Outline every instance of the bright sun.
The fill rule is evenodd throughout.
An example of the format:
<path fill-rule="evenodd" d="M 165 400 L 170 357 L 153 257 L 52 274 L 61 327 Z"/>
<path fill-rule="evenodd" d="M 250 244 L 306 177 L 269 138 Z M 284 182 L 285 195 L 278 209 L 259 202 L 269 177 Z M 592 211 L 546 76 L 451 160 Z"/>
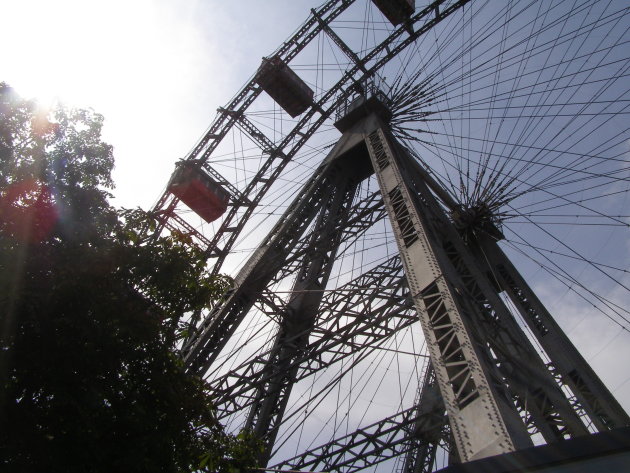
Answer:
<path fill-rule="evenodd" d="M 3 52 L 0 79 L 14 85 L 23 96 L 38 98 L 45 105 L 58 98 L 67 104 L 96 107 L 116 99 L 120 93 L 131 87 L 138 86 L 136 78 L 154 63 L 157 53 L 167 47 L 167 32 L 158 30 L 156 18 L 157 13 L 149 1 L 137 0 L 131 2 L 115 1 L 101 2 L 87 2 L 79 0 L 23 0 L 8 2 L 3 6 L 4 22 L 0 35 L 1 44 L 12 45 Z"/>
<path fill-rule="evenodd" d="M 170 171 L 174 159 L 197 137 L 189 134 L 186 120 L 160 120 L 161 116 L 181 117 L 185 109 L 172 110 L 179 104 L 190 104 L 189 90 L 199 90 L 198 78 L 210 76 L 207 70 L 199 70 L 199 64 L 212 59 L 212 47 L 190 20 L 197 3 L 164 2 L 157 0 L 119 0 L 97 1 L 73 0 L 7 0 L 2 3 L 3 26 L 0 30 L 0 42 L 3 46 L 0 62 L 0 80 L 10 84 L 22 97 L 37 99 L 41 106 L 49 107 L 58 102 L 73 107 L 94 109 L 106 117 L 103 138 L 115 146 L 117 164 L 114 177 L 117 184 L 116 197 L 128 206 L 145 205 L 152 203 L 167 178 L 159 170 L 167 166 Z M 171 139 L 168 143 L 152 141 L 153 136 L 186 137 L 186 146 Z M 137 181 L 139 172 L 145 176 L 147 184 L 139 191 Z"/>

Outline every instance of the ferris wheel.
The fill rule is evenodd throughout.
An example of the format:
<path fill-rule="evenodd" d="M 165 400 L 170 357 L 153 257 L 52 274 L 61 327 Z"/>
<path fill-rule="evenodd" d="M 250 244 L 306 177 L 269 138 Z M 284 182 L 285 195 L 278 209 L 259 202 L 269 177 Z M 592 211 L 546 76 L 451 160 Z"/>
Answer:
<path fill-rule="evenodd" d="M 430 397 L 437 382 L 427 343 L 411 301 L 413 297 L 377 176 L 356 160 L 343 165 L 344 180 L 356 175 L 351 188 L 321 183 L 334 177 L 327 164 L 362 111 L 369 109 L 387 122 L 392 139 L 412 162 L 441 211 L 466 244 L 482 233 L 490 235 L 565 329 L 583 335 L 594 329 L 595 354 L 600 355 L 604 343 L 630 339 L 630 258 L 630 133 L 627 117 L 630 105 L 630 10 L 623 1 L 533 1 L 445 0 L 429 2 L 350 0 L 332 0 L 314 9 L 289 39 L 263 59 L 249 82 L 218 113 L 208 130 L 177 168 L 154 210 L 161 231 L 182 232 L 205 251 L 212 271 L 232 275 L 238 290 L 207 313 L 190 315 L 191 335 L 182 348 L 187 366 L 207 379 L 216 394 L 218 416 L 230 431 L 256 427 L 266 441 L 265 461 L 274 468 L 343 471 L 371 470 L 432 471 L 458 458 L 444 406 Z M 284 360 L 277 345 L 297 299 L 314 296 L 318 316 L 292 333 L 303 344 Z M 495 291 L 521 327 L 527 326 L 502 287 Z M 522 329 L 544 362 L 555 360 L 527 328 Z M 313 261 L 318 262 L 319 285 L 299 285 Z M 626 387 L 629 371 L 610 366 L 617 374 L 610 389 Z M 527 431 L 534 445 L 550 440 L 533 422 Z M 271 389 L 282 370 L 290 374 L 290 387 Z M 603 430 L 602 424 L 580 417 L 587 431 Z M 342 197 L 326 196 L 323 190 L 335 188 Z"/>

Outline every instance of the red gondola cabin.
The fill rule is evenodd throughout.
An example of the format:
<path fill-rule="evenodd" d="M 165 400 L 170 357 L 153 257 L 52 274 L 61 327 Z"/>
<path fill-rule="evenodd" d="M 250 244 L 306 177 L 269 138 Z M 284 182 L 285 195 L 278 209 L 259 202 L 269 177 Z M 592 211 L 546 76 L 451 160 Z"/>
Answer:
<path fill-rule="evenodd" d="M 211 222 L 217 219 L 226 211 L 229 200 L 229 194 L 206 173 L 197 163 L 188 162 L 179 163 L 168 184 L 168 190 L 172 193 L 203 219 L 207 222 Z"/>

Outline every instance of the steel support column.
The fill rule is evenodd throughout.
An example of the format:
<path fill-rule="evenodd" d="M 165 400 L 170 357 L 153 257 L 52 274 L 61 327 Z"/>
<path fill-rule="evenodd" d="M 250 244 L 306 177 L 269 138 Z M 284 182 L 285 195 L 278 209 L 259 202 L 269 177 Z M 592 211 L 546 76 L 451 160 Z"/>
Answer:
<path fill-rule="evenodd" d="M 268 461 L 294 383 L 352 354 L 377 349 L 388 337 L 410 325 L 410 316 L 416 312 L 426 340 L 433 371 L 421 386 L 416 410 L 405 411 L 402 420 L 387 419 L 374 425 L 376 435 L 365 428 L 280 465 L 294 468 L 317 465 L 352 472 L 404 452 L 404 472 L 430 471 L 438 444 L 447 449 L 452 459 L 467 461 L 532 446 L 531 436 L 539 432 L 548 442 L 589 433 L 580 411 L 584 411 L 599 430 L 628 424 L 628 418 L 542 306 L 488 234 L 466 239 L 448 212 L 455 204 L 394 138 L 375 113 L 358 120 L 345 133 L 306 186 L 236 278 L 236 287 L 224 303 L 208 318 L 186 348 L 188 369 L 204 369 L 223 347 L 247 312 L 255 307 L 278 323 L 279 329 L 273 347 L 214 380 L 213 384 L 225 409 L 219 411 L 224 416 L 250 407 L 246 425 L 267 444 L 260 463 Z M 389 219 L 400 255 L 376 267 L 336 293 L 323 293 L 341 242 L 347 243 L 370 227 L 384 212 Z M 552 372 L 503 300 L 501 290 L 510 296 L 552 361 Z M 357 203 L 353 200 L 358 183 L 375 173 L 380 190 Z M 269 292 L 274 284 L 295 275 L 291 296 L 285 301 Z M 569 387 L 576 399 L 565 393 Z"/>
<path fill-rule="evenodd" d="M 494 276 L 515 305 L 523 318 L 551 361 L 550 369 L 564 385 L 570 388 L 576 398 L 577 404 L 574 409 L 583 409 L 589 419 L 599 431 L 607 430 L 630 425 L 630 418 L 607 388 L 571 342 L 545 307 L 496 243 L 489 239 L 484 239 L 483 246 L 484 256 L 492 267 Z"/>
<path fill-rule="evenodd" d="M 398 154 L 391 147 L 384 128 L 375 123 L 374 130 L 364 135 L 398 245 L 408 282 L 419 316 L 460 456 L 465 461 L 508 452 L 531 445 L 531 440 L 499 377 L 496 367 L 488 355 L 485 343 L 476 336 L 470 311 L 475 309 L 463 298 L 464 290 L 462 284 L 435 235 L 431 231 L 430 219 L 437 209 L 429 210 L 430 201 L 419 202 L 416 191 L 405 177 Z"/>
<path fill-rule="evenodd" d="M 350 160 L 346 159 L 343 164 L 335 165 L 327 180 L 327 188 L 318 208 L 313 209 L 313 217 L 317 214 L 315 226 L 312 230 L 290 298 L 285 313 L 281 315 L 282 320 L 268 364 L 272 376 L 259 388 L 249 414 L 245 427 L 265 442 L 265 448 L 260 458 L 261 464 L 267 464 L 273 445 L 299 366 L 294 360 L 300 359 L 308 347 L 310 333 L 315 324 L 319 306 L 333 265 L 343 230 L 349 216 L 358 183 L 357 176 Z"/>

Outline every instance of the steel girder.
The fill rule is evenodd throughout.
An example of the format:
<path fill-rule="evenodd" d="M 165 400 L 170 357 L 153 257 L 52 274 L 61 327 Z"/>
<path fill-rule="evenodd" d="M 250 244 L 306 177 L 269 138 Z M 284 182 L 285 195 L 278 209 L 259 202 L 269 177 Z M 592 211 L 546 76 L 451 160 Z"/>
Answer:
<path fill-rule="evenodd" d="M 315 172 L 310 182 L 303 191 L 288 208 L 284 216 L 275 226 L 235 278 L 235 288 L 227 297 L 224 303 L 210 312 L 183 347 L 184 360 L 187 368 L 194 371 L 207 369 L 228 340 L 257 299 L 257 295 L 269 285 L 283 268 L 287 269 L 287 258 L 296 252 L 296 248 L 304 247 L 304 234 L 321 209 L 329 193 L 337 187 L 338 174 L 349 173 L 343 167 L 348 165 L 333 158 L 342 154 L 338 149 L 345 149 L 343 138 L 339 144 Z M 344 219 L 355 223 L 355 229 L 344 237 L 343 232 L 339 233 L 335 248 L 341 242 L 341 238 L 348 238 L 368 228 L 376 215 L 373 196 L 353 207 L 347 202 L 348 211 Z M 358 183 L 370 173 L 369 165 L 362 170 L 352 168 L 352 177 L 348 177 L 348 182 Z M 339 231 L 341 227 L 336 225 L 317 236 L 329 241 L 332 234 Z M 372 217 L 361 222 L 361 217 L 371 213 Z M 303 250 L 299 256 L 303 257 L 307 250 Z"/>
<path fill-rule="evenodd" d="M 450 436 L 444 406 L 434 381 L 433 371 L 430 365 L 425 374 L 425 382 L 419 395 L 417 405 L 313 449 L 274 465 L 270 468 L 281 470 L 333 471 L 347 473 L 353 473 L 398 456 L 407 455 L 402 472 L 407 473 L 429 473 L 434 465 L 436 448 Z"/>
<path fill-rule="evenodd" d="M 474 305 L 481 317 L 476 319 L 482 326 L 480 337 L 484 340 L 492 355 L 493 360 L 503 380 L 508 380 L 508 392 L 517 410 L 530 434 L 540 432 L 547 442 L 589 433 L 568 400 L 548 371 L 545 364 L 527 337 L 518 326 L 514 318 L 485 277 L 481 258 L 466 262 L 462 252 L 457 251 L 452 242 L 443 235 L 443 247 L 452 265 L 457 270 L 466 293 L 466 299 Z"/>
<path fill-rule="evenodd" d="M 232 127 L 238 126 L 269 155 L 256 174 L 247 184 L 244 190 L 231 189 L 232 200 L 218 230 L 213 237 L 208 238 L 187 224 L 181 225 L 184 220 L 176 217 L 175 211 L 179 200 L 167 191 L 159 199 L 152 212 L 158 223 L 157 235 L 166 228 L 179 231 L 179 227 L 215 261 L 212 267 L 213 274 L 218 274 L 224 261 L 258 204 L 290 161 L 319 128 L 351 94 L 356 83 L 364 82 L 374 76 L 378 70 L 433 27 L 464 6 L 469 0 L 436 0 L 412 16 L 407 24 L 397 28 L 383 41 L 365 53 L 363 57 L 353 59 L 354 65 L 344 72 L 337 82 L 324 93 L 300 118 L 294 127 L 277 144 L 272 142 L 246 118 L 246 111 L 262 91 L 253 78 L 226 106 L 219 109 L 219 113 L 208 131 L 185 159 L 201 161 L 206 170 L 220 183 L 228 183 L 211 165 L 208 159 Z M 355 1 L 353 0 L 331 0 L 313 13 L 296 33 L 272 54 L 288 63 L 305 48 L 307 44 L 323 31 L 329 35 L 337 36 L 329 25 L 338 16 Z M 354 54 L 340 42 L 339 46 L 345 52 Z"/>
<path fill-rule="evenodd" d="M 471 447 L 470 432 L 480 431 L 497 439 L 496 448 L 504 441 L 505 452 L 528 444 L 523 432 L 523 424 L 530 434 L 540 432 L 548 442 L 589 433 L 573 402 L 567 398 L 535 349 L 499 296 L 492 282 L 491 270 L 476 241 L 465 243 L 429 188 L 426 175 L 418 172 L 404 149 L 395 143 L 385 127 L 365 135 L 396 234 L 408 279 L 421 268 L 423 274 L 417 275 L 418 285 L 408 282 L 413 293 L 420 294 L 418 307 L 421 319 L 426 315 L 425 336 L 435 338 L 429 345 L 434 363 L 438 363 L 435 352 L 442 358 L 446 385 L 440 384 L 444 397 L 452 396 L 449 413 L 459 452 L 464 461 L 488 455 L 489 445 L 480 446 L 476 454 Z M 485 431 L 477 418 L 464 427 L 466 441 L 458 436 L 457 420 L 468 406 L 480 399 L 487 388 L 497 405 L 485 404 L 484 408 L 487 416 L 500 415 L 505 423 L 503 428 L 492 421 Z M 469 341 L 459 332 L 463 327 L 467 333 Z M 513 444 L 509 448 L 508 437 Z M 470 450 L 463 446 L 464 441 Z"/>
<path fill-rule="evenodd" d="M 500 376 L 482 339 L 476 334 L 472 312 L 476 310 L 463 298 L 460 279 L 443 251 L 439 237 L 433 232 L 435 224 L 440 224 L 438 217 L 441 210 L 428 191 L 420 194 L 407 174 L 410 170 L 404 164 L 404 154 L 392 146 L 387 130 L 375 123 L 365 129 L 364 136 L 390 218 L 409 285 L 421 323 L 459 453 L 463 461 L 511 451 L 531 445 L 528 434 L 509 398 L 506 387 L 500 381 Z"/>
<path fill-rule="evenodd" d="M 266 364 L 269 375 L 265 381 L 258 384 L 245 427 L 259 437 L 265 439 L 265 449 L 260 458 L 261 463 L 267 463 L 299 368 L 297 360 L 301 358 L 309 343 L 309 337 L 317 318 L 319 308 L 338 249 L 343 229 L 348 219 L 359 180 L 356 171 L 347 160 L 342 165 L 334 161 L 321 180 L 323 197 L 317 207 L 311 208 L 310 219 L 315 220 L 315 224 L 309 234 L 305 255 L 301 262 L 285 311 L 281 314 L 280 327 Z"/>
<path fill-rule="evenodd" d="M 379 346 L 395 333 L 418 322 L 410 300 L 399 257 L 393 257 L 335 291 L 325 293 L 319 309 L 320 314 L 310 332 L 310 340 L 308 346 L 292 360 L 290 367 L 300 366 L 294 378 L 296 382 L 364 350 Z M 249 407 L 253 401 L 252 390 L 269 381 L 274 367 L 267 362 L 272 352 L 268 351 L 252 358 L 212 381 L 210 387 L 214 394 L 220 418 Z M 286 310 L 284 306 L 275 314 L 281 314 Z M 362 359 L 360 355 L 353 362 L 357 363 Z M 305 332 L 296 336 L 305 336 Z"/>
<path fill-rule="evenodd" d="M 419 317 L 428 345 L 435 374 L 424 381 L 415 407 L 275 466 L 279 468 L 321 467 L 354 471 L 405 452 L 404 471 L 430 471 L 438 445 L 455 444 L 459 458 L 466 461 L 531 445 L 530 435 L 538 432 L 549 441 L 588 433 L 581 416 L 602 429 L 627 423 L 627 416 L 611 402 L 607 410 L 592 397 L 601 382 L 571 351 L 548 350 L 557 373 L 551 373 L 498 294 L 505 290 L 530 324 L 546 334 L 554 330 L 565 337 L 493 241 L 464 241 L 444 210 L 450 202 L 438 202 L 431 177 L 423 173 L 375 116 L 369 116 L 346 133 L 239 275 L 233 293 L 205 324 L 205 329 L 188 347 L 186 362 L 190 369 L 205 369 L 246 314 L 254 306 L 281 325 L 273 347 L 213 381 L 221 417 L 250 407 L 249 427 L 268 441 L 263 463 L 269 456 L 293 383 L 353 354 L 374 348 Z M 376 212 L 387 212 L 401 253 L 339 289 L 323 293 L 331 265 L 341 241 L 350 241 L 377 220 Z M 352 206 L 353 185 L 375 171 L 381 190 Z M 286 301 L 274 295 L 269 285 L 297 273 L 293 297 Z M 418 421 L 429 404 L 434 420 L 447 412 L 450 428 L 438 428 Z M 369 156 L 372 165 L 351 178 L 343 166 Z M 573 400 L 561 391 L 565 384 L 576 394 Z M 432 397 L 439 399 L 438 405 L 426 400 Z"/>
<path fill-rule="evenodd" d="M 380 192 L 374 192 L 353 205 L 340 241 L 340 245 L 345 244 L 346 248 L 350 242 L 357 239 L 375 223 L 383 219 L 386 215 L 380 195 Z M 297 271 L 300 263 L 300 259 L 304 257 L 308 244 L 308 238 L 303 237 L 296 245 L 286 259 L 283 267 L 272 280 L 274 282 L 281 280 Z M 343 251 L 339 255 L 343 255 Z"/>
<path fill-rule="evenodd" d="M 547 366 L 558 382 L 573 392 L 574 410 L 582 414 L 588 424 L 592 423 L 600 431 L 630 425 L 630 418 L 607 388 L 584 359 L 504 253 L 494 241 L 485 238 L 482 243 L 483 250 L 497 280 L 501 287 L 508 295 L 551 361 Z"/>
<path fill-rule="evenodd" d="M 445 408 L 439 390 L 432 365 L 430 365 L 425 374 L 424 379 L 416 404 L 418 419 L 412 430 L 413 434 L 409 436 L 407 440 L 409 447 L 405 455 L 401 473 L 428 473 L 432 471 L 436 460 L 437 449 L 440 444 L 447 450 L 452 450 L 453 448 L 447 417 L 443 415 L 440 423 L 440 413 L 445 413 Z"/>

